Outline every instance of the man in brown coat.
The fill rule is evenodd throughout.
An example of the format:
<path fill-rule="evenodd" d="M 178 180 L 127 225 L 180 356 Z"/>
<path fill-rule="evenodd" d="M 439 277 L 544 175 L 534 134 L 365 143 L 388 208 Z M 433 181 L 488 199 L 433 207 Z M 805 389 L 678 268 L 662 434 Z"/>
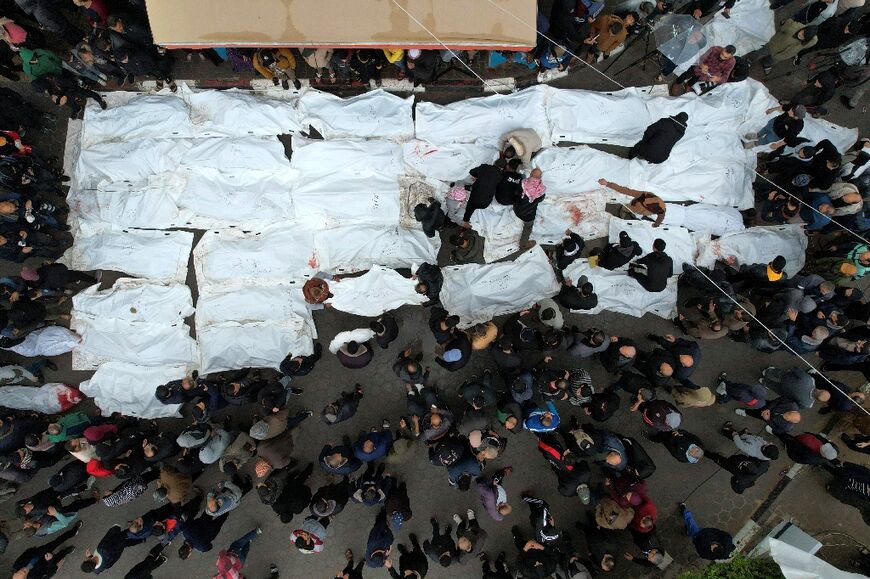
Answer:
<path fill-rule="evenodd" d="M 176 504 L 180 504 L 186 500 L 193 485 L 193 481 L 191 477 L 176 470 L 172 467 L 168 465 L 164 465 L 161 469 L 156 489 L 154 494 L 155 498 L 166 499 L 169 503 Z"/>
<path fill-rule="evenodd" d="M 592 24 L 588 38 L 584 40 L 584 50 L 587 62 L 592 62 L 594 54 L 605 55 L 600 57 L 601 60 L 625 42 L 629 27 L 635 24 L 636 20 L 634 13 L 629 13 L 623 19 L 613 14 L 599 16 Z"/>

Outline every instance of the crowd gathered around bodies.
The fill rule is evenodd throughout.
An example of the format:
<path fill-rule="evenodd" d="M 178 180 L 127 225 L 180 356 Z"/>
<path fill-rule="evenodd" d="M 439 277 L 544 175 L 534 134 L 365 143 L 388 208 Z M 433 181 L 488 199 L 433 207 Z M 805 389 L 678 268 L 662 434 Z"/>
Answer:
<path fill-rule="evenodd" d="M 206 376 L 194 374 L 158 387 L 153 395 L 164 404 L 181 404 L 185 428 L 171 435 L 155 422 L 73 408 L 56 415 L 4 408 L 0 422 L 0 491 L 15 504 L 15 517 L 0 523 L 0 547 L 13 550 L 18 540 L 33 543 L 7 565 L 15 579 L 52 577 L 72 563 L 86 573 L 103 573 L 122 561 L 127 546 L 153 544 L 142 561 L 125 561 L 126 578 L 150 577 L 169 557 L 216 551 L 217 577 L 239 577 L 260 528 L 215 546 L 223 525 L 242 504 L 279 518 L 288 531 L 279 544 L 307 556 L 338 548 L 328 536 L 332 520 L 357 515 L 367 533 L 363 553 L 346 552 L 347 566 L 335 575 L 347 579 L 378 574 L 423 579 L 430 565 L 479 569 L 483 577 L 590 576 L 628 564 L 663 569 L 672 559 L 657 532 L 658 513 L 679 512 L 691 545 L 702 560 L 726 559 L 736 548 L 729 532 L 700 524 L 688 506 L 656 504 L 656 469 L 686 471 L 705 459 L 729 472 L 732 491 L 741 494 L 770 473 L 770 463 L 785 452 L 792 461 L 825 469 L 831 498 L 856 509 L 870 523 L 870 470 L 839 458 L 841 446 L 866 455 L 870 446 L 864 394 L 827 372 L 857 370 L 870 380 L 870 308 L 857 284 L 870 267 L 866 212 L 868 142 L 862 139 L 844 156 L 830 142 L 806 143 L 799 136 L 806 114 L 822 114 L 823 96 L 845 78 L 866 78 L 865 68 L 838 66 L 815 77 L 759 134 L 746 136 L 747 146 L 763 147 L 757 211 L 743 212 L 747 224 L 803 221 L 814 240 L 802 272 L 789 277 L 781 255 L 766 263 L 684 268 L 673 332 L 636 339 L 572 322 L 571 313 L 595 308 L 598 298 L 589 280 L 565 278 L 562 272 L 581 256 L 607 271 L 629 266 L 627 274 L 649 292 L 662 291 L 675 268 L 663 239 L 646 256 L 627 232 L 604 246 L 570 231 L 548 252 L 562 287 L 554 298 L 499 320 L 460 330 L 458 318 L 440 307 L 441 264 L 424 264 L 414 271 L 438 350 L 424 353 L 418 341 L 399 343 L 402 322 L 389 312 L 371 321 L 372 341 L 343 343 L 335 354 L 348 373 L 347 384 L 325 408 L 301 408 L 305 388 L 316 381 L 321 345 L 309 356 L 288 355 L 277 371 L 248 368 Z M 0 172 L 1 257 L 20 270 L 0 281 L 3 302 L 0 346 L 30 359 L 0 367 L 4 387 L 40 387 L 44 368 L 55 369 L 39 338 L 64 330 L 71 294 L 102 279 L 100 272 L 75 272 L 54 261 L 70 244 L 64 199 L 67 179 L 56 164 L 31 146 L 55 121 L 12 90 L 2 89 Z M 148 75 L 173 88 L 170 55 L 152 45 L 142 4 L 76 0 L 69 7 L 37 0 L 11 2 L 4 23 L 4 76 L 18 80 L 18 65 L 35 87 L 76 115 L 100 85 Z M 429 236 L 440 235 L 451 247 L 449 263 L 476 262 L 484 242 L 470 227 L 471 214 L 494 203 L 511 206 L 524 225 L 519 249 L 526 252 L 537 206 L 546 193 L 546 176 L 529 164 L 542 143 L 532 130 L 518 130 L 503 137 L 498 160 L 471 169 L 467 188 L 460 185 L 452 198 L 464 201 L 462 218 L 453 223 L 436 200 L 419 205 L 414 213 Z M 309 63 L 317 82 L 377 80 L 388 63 L 417 82 L 431 82 L 441 61 L 458 55 L 418 50 L 367 51 L 266 49 L 199 52 L 203 58 L 239 62 L 285 88 L 299 85 L 295 72 L 300 58 Z M 603 15 L 596 3 L 556 1 L 547 34 L 589 62 L 604 57 L 624 42 L 640 15 Z M 817 1 L 786 22 L 763 56 L 765 70 L 783 58 L 801 59 L 815 47 L 834 47 L 865 32 L 858 2 L 841 2 L 838 15 L 814 25 L 824 8 Z M 461 513 L 430 513 L 432 537 L 399 536 L 413 514 L 413 499 L 394 467 L 418 452 L 431 461 L 432 486 L 479 495 L 480 507 Z M 795 358 L 792 365 L 766 368 L 756 383 L 742 383 L 725 367 L 714 385 L 693 382 L 706 341 L 725 338 L 745 344 L 747 355 L 793 352 L 814 361 L 817 372 Z M 353 371 L 372 363 L 390 365 L 407 411 L 400 417 L 355 416 L 367 389 L 353 380 Z M 663 163 L 691 120 L 683 114 L 656 121 L 628 154 L 649 163 Z M 710 90 L 738 71 L 733 47 L 712 47 L 676 83 Z M 552 471 L 540 479 L 564 497 L 576 497 L 578 517 L 554 513 L 545 499 L 509 483 L 514 469 L 544 467 Z M 69 543 L 92 510 L 118 508 L 135 501 L 142 516 L 92 533 L 92 547 L 73 556 Z M 293 432 L 311 418 L 331 426 L 351 419 L 366 431 L 303 454 Z M 627 196 L 621 214 L 662 224 L 668 207 L 654 192 L 638 191 L 602 179 L 601 185 Z M 720 426 L 730 451 L 691 432 L 692 421 L 713 405 L 730 405 L 736 416 Z M 815 412 L 849 414 L 855 429 L 836 440 L 802 429 L 802 418 Z M 541 454 L 537 465 L 511 465 L 508 442 L 513 437 L 533 437 Z M 461 371 L 472 357 L 485 358 L 486 371 L 466 379 L 433 383 L 429 360 L 450 372 Z M 488 554 L 487 529 L 510 525 L 517 552 Z M 616 413 L 633 413 L 646 429 L 642 440 L 621 434 L 608 422 Z M 329 280 L 314 280 L 302 290 L 312 307 L 329 306 Z M 531 55 L 532 62 L 547 68 L 560 49 L 546 40 Z M 698 2 L 687 9 L 695 18 L 732 6 Z M 661 444 L 674 459 L 656 465 L 644 447 Z M 588 370 L 598 363 L 611 379 L 608 384 L 594 384 Z M 206 470 L 219 474 L 220 482 L 203 489 L 195 483 Z M 52 472 L 45 486 L 33 488 L 42 469 Z M 71 406 L 82 396 L 67 386 Z M 68 47 L 64 56 L 43 44 Z M 623 536 L 636 547 L 625 553 Z"/>

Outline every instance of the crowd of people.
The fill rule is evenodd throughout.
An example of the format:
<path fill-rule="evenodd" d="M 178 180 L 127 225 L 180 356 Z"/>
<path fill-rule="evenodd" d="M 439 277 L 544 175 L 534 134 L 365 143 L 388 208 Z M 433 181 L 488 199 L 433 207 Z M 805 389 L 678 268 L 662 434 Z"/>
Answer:
<path fill-rule="evenodd" d="M 23 539 L 50 538 L 16 556 L 9 571 L 15 579 L 53 577 L 71 556 L 69 544 L 90 511 L 137 503 L 143 514 L 128 523 L 93 532 L 93 545 L 76 563 L 84 573 L 101 573 L 119 564 L 127 547 L 150 541 L 154 546 L 125 573 L 128 578 L 147 578 L 166 562 L 170 543 L 181 559 L 212 550 L 224 524 L 249 492 L 287 526 L 287 537 L 269 541 L 312 555 L 330 547 L 329 526 L 349 505 L 357 517 L 370 507 L 364 553 L 344 552 L 348 564 L 335 577 L 358 579 L 371 568 L 385 567 L 392 577 L 424 578 L 430 566 L 479 566 L 483 578 L 585 576 L 613 570 L 620 561 L 663 570 L 673 561 L 657 533 L 657 518 L 672 506 L 656 504 L 656 469 L 691 472 L 693 465 L 707 459 L 730 473 L 733 492 L 742 494 L 764 476 L 782 452 L 796 463 L 819 466 L 829 474 L 828 493 L 870 522 L 870 469 L 840 459 L 840 446 L 870 454 L 864 393 L 827 373 L 849 369 L 870 378 L 870 308 L 858 284 L 870 266 L 867 230 L 870 140 L 861 139 L 844 155 L 826 140 L 813 144 L 800 136 L 806 114 L 818 114 L 845 78 L 861 79 L 847 106 L 857 105 L 867 69 L 840 63 L 818 74 L 756 135 L 746 135 L 747 147 L 762 148 L 757 207 L 740 215 L 747 225 L 803 221 L 813 240 L 802 272 L 790 277 L 782 255 L 766 263 L 675 268 L 663 238 L 646 255 L 626 231 L 605 245 L 570 231 L 548 252 L 561 287 L 557 295 L 500 320 L 460 329 L 460 319 L 440 306 L 441 265 L 480 262 L 484 240 L 472 231 L 471 216 L 494 203 L 509 206 L 524 224 L 518 250 L 527 252 L 537 208 L 546 194 L 546 176 L 531 163 L 542 142 L 533 130 L 517 130 L 502 137 L 499 158 L 470 170 L 468 185 L 455 185 L 443 205 L 433 198 L 413 210 L 425 233 L 449 243 L 448 262 L 423 264 L 413 271 L 437 348 L 425 353 L 419 340 L 398 343 L 402 320 L 388 312 L 370 322 L 371 340 L 339 343 L 334 353 L 348 372 L 380 362 L 391 365 L 406 411 L 401 417 L 355 417 L 365 389 L 356 383 L 317 413 L 328 427 L 351 419 L 367 431 L 305 455 L 294 446 L 294 431 L 318 410 L 301 408 L 305 385 L 316 381 L 321 344 L 308 357 L 289 354 L 277 371 L 249 368 L 205 376 L 195 373 L 158 387 L 153 395 L 163 404 L 178 404 L 186 427 L 177 435 L 153 421 L 64 407 L 60 414 L 5 408 L 0 419 L 0 492 L 15 502 L 16 517 L 0 523 L 0 549 Z M 5 87 L 0 108 L 0 256 L 18 271 L 0 281 L 0 346 L 29 360 L 0 367 L 1 386 L 41 387 L 52 356 L 73 349 L 79 337 L 65 327 L 72 294 L 101 280 L 101 272 L 78 272 L 54 261 L 73 242 L 66 223 L 66 175 L 33 144 L 52 130 L 56 119 Z M 3 19 L 2 75 L 17 81 L 19 65 L 34 87 L 76 115 L 89 97 L 106 107 L 96 89 L 113 79 L 122 84 L 147 75 L 174 89 L 171 54 L 152 45 L 143 2 L 15 0 Z M 386 65 L 419 84 L 433 81 L 442 62 L 475 56 L 451 51 L 282 49 L 195 51 L 187 55 L 250 68 L 283 88 L 298 87 L 297 62 L 306 60 L 315 82 L 379 80 Z M 570 314 L 595 308 L 599 299 L 588 279 L 570 279 L 562 273 L 581 257 L 603 270 L 622 270 L 648 292 L 662 292 L 673 275 L 680 274 L 674 332 L 635 340 L 593 325 L 575 326 Z M 592 63 L 614 52 L 641 21 L 669 9 L 661 2 L 638 13 L 604 14 L 601 2 L 556 0 L 549 18 L 539 17 L 538 28 L 548 36 L 523 60 L 541 68 L 569 67 L 574 53 Z M 819 21 L 829 3 L 819 0 L 791 16 L 761 55 L 765 72 L 776 62 L 867 37 L 858 2 L 841 2 L 835 15 Z M 412 514 L 412 496 L 395 467 L 421 452 L 431 464 L 432 486 L 478 494 L 481 508 L 431 518 L 431 539 L 396 538 Z M 755 384 L 736 381 L 724 367 L 715 385 L 693 382 L 705 342 L 724 338 L 744 343 L 754 357 L 782 350 L 820 360 L 819 371 L 801 364 L 766 368 Z M 513 436 L 534 438 L 540 461 L 515 468 L 550 468 L 541 482 L 589 507 L 573 532 L 541 496 L 511 488 L 508 442 Z M 683 113 L 655 122 L 627 155 L 652 164 L 665 162 L 691 120 Z M 710 90 L 738 71 L 734 46 L 712 47 L 675 82 Z M 736 548 L 729 532 L 700 525 L 688 505 L 678 505 L 690 541 L 701 560 L 726 559 Z M 683 416 L 728 403 L 736 416 L 720 426 L 734 451 L 722 455 L 689 429 Z M 670 206 L 652 192 L 636 191 L 602 179 L 601 185 L 625 195 L 621 215 L 662 224 Z M 255 528 L 218 551 L 216 577 L 238 577 L 260 529 Z M 849 414 L 856 431 L 836 439 L 800 428 L 809 412 Z M 486 551 L 487 530 L 510 524 L 517 553 L 491 555 Z M 482 374 L 435 384 L 427 358 L 450 373 L 464 369 L 473 357 L 486 360 Z M 311 279 L 301 291 L 312 308 L 329 307 L 329 279 Z M 608 423 L 617 414 L 634 413 L 646 431 L 642 441 L 624 434 Z M 684 9 L 697 19 L 733 5 L 701 1 Z M 644 447 L 661 443 L 675 461 L 656 465 Z M 596 363 L 612 378 L 607 386 L 594 385 L 588 370 Z M 205 489 L 195 483 L 205 471 L 220 473 L 220 482 Z M 41 470 L 52 471 L 45 488 L 32 488 Z M 621 535 L 629 536 L 637 551 L 623 554 Z M 312 488 L 315 468 L 327 475 L 326 484 Z M 67 386 L 74 405 L 82 395 Z"/>

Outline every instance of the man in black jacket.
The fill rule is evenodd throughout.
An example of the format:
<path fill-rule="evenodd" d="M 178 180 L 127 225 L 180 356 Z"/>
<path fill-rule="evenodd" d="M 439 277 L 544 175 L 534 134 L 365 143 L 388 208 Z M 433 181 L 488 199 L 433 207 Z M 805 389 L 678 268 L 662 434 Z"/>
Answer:
<path fill-rule="evenodd" d="M 797 138 L 804 126 L 803 120 L 806 115 L 806 110 L 803 105 L 795 104 L 786 104 L 768 109 L 767 114 L 780 110 L 784 112 L 769 121 L 765 127 L 757 134 L 756 138 L 747 141 L 743 146 L 748 149 L 760 145 L 770 145 L 770 149 L 775 150 L 783 146 L 796 147 L 802 142 Z"/>
<path fill-rule="evenodd" d="M 495 196 L 498 186 L 502 179 L 503 173 L 498 168 L 493 165 L 487 164 L 482 164 L 469 171 L 469 174 L 476 179 L 472 185 L 463 218 L 463 228 L 470 228 L 469 221 L 475 210 L 487 208 L 492 202 Z"/>
<path fill-rule="evenodd" d="M 410 552 L 404 544 L 398 544 L 397 548 L 400 554 L 398 573 L 394 568 L 390 557 L 385 562 L 385 566 L 388 570 L 392 579 L 401 579 L 409 577 L 425 577 L 428 572 L 428 561 L 415 534 L 411 533 L 409 537 L 413 548 Z"/>
<path fill-rule="evenodd" d="M 642 258 L 630 263 L 629 268 L 628 275 L 637 280 L 643 288 L 650 292 L 660 292 L 666 289 L 668 279 L 673 275 L 673 261 L 664 251 L 666 247 L 665 241 L 661 239 L 656 239 L 653 244 L 653 251 Z M 646 273 L 642 273 L 638 271 L 640 265 L 646 266 Z"/>
<path fill-rule="evenodd" d="M 555 249 L 555 264 L 557 269 L 561 271 L 565 269 L 580 257 L 585 247 L 585 240 L 576 233 L 569 230 L 565 231 L 565 236 Z"/>
<path fill-rule="evenodd" d="M 685 133 L 688 116 L 685 112 L 673 116 L 660 119 L 647 127 L 641 140 L 630 149 L 629 159 L 640 158 L 650 163 L 659 164 L 667 160 L 673 148 Z"/>
<path fill-rule="evenodd" d="M 435 237 L 436 233 L 444 226 L 447 221 L 447 216 L 441 207 L 441 203 L 437 200 L 433 198 L 428 198 L 428 204 L 422 203 L 417 204 L 414 208 L 414 216 L 417 221 L 421 223 L 424 232 L 427 237 L 431 238 Z"/>
<path fill-rule="evenodd" d="M 423 262 L 414 272 L 412 269 L 412 278 L 418 281 L 415 287 L 416 293 L 425 295 L 429 300 L 421 305 L 428 306 L 437 303 L 439 300 L 440 293 L 443 283 L 443 275 L 440 269 L 437 265 Z"/>
<path fill-rule="evenodd" d="M 611 271 L 619 268 L 630 262 L 633 257 L 642 255 L 642 251 L 638 243 L 632 240 L 626 231 L 622 231 L 619 235 L 619 242 L 614 244 L 609 244 L 599 251 L 597 248 L 590 253 L 591 256 L 597 256 L 597 264 L 598 266 Z"/>
<path fill-rule="evenodd" d="M 99 574 L 114 566 L 120 559 L 124 551 L 128 547 L 144 542 L 145 539 L 130 539 L 127 535 L 127 529 L 114 524 L 106 533 L 93 553 L 89 548 L 85 552 L 85 559 L 81 565 L 81 572 Z"/>
<path fill-rule="evenodd" d="M 707 452 L 706 456 L 719 466 L 732 474 L 730 481 L 731 487 L 734 492 L 741 495 L 746 489 L 751 488 L 759 477 L 768 471 L 770 462 L 740 454 L 736 454 L 729 457 L 726 457 L 714 452 Z"/>
<path fill-rule="evenodd" d="M 560 305 L 570 310 L 589 310 L 595 308 L 598 303 L 598 297 L 594 292 L 594 288 L 585 276 L 581 276 L 577 281 L 576 287 L 569 278 L 565 280 L 559 293 L 555 299 Z"/>

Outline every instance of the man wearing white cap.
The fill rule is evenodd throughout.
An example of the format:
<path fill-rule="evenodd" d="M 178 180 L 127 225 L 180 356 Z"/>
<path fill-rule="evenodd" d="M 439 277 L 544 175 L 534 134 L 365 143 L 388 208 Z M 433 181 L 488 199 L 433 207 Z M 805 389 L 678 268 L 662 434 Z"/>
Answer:
<path fill-rule="evenodd" d="M 517 129 L 501 136 L 499 140 L 499 149 L 507 160 L 516 156 L 522 161 L 523 165 L 529 166 L 532 156 L 542 148 L 542 141 L 536 132 L 532 129 Z"/>

